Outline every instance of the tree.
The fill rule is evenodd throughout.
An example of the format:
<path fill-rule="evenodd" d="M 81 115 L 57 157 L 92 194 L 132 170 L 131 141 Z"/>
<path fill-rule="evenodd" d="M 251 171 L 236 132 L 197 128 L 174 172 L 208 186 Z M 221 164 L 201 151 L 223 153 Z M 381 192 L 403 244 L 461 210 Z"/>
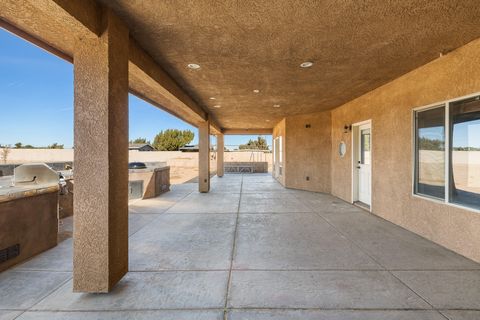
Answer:
<path fill-rule="evenodd" d="M 34 149 L 34 147 L 32 145 L 28 144 L 26 145 L 24 145 L 23 148 L 26 149 Z"/>
<path fill-rule="evenodd" d="M 7 163 L 8 157 L 10 153 L 11 149 L 10 145 L 6 145 L 1 148 L 0 156 L 3 162 L 6 163 Z"/>
<path fill-rule="evenodd" d="M 146 141 L 148 140 L 145 138 L 137 138 L 135 139 L 130 141 L 130 144 L 150 144 L 150 141 Z"/>
<path fill-rule="evenodd" d="M 265 138 L 258 136 L 257 140 L 253 140 L 251 139 L 245 144 L 240 145 L 239 148 L 241 150 L 249 149 L 260 150 L 269 150 L 269 147 Z"/>
<path fill-rule="evenodd" d="M 189 130 L 168 129 L 163 131 L 156 135 L 153 143 L 153 147 L 157 150 L 162 151 L 178 151 L 179 148 L 185 145 L 190 143 L 194 138 L 194 133 Z"/>
<path fill-rule="evenodd" d="M 422 150 L 444 151 L 444 142 L 438 139 L 430 139 L 426 137 L 420 137 L 419 142 L 419 149 Z"/>
<path fill-rule="evenodd" d="M 480 148 L 476 147 L 453 147 L 453 150 L 456 151 L 480 151 Z"/>
<path fill-rule="evenodd" d="M 20 142 L 16 142 L 18 143 L 15 143 L 15 148 L 17 149 L 21 149 L 23 146 L 24 145 Z"/>
<path fill-rule="evenodd" d="M 64 145 L 63 144 L 59 144 L 55 142 L 56 143 L 52 143 L 54 144 L 48 146 L 47 148 L 50 149 L 64 149 Z"/>

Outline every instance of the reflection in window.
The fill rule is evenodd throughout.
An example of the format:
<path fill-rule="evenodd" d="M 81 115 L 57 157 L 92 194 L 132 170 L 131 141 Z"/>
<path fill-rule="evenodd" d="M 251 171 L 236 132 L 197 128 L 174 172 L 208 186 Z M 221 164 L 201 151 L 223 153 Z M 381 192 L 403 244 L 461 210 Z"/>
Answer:
<path fill-rule="evenodd" d="M 480 96 L 456 102 L 450 104 L 450 137 L 451 141 L 450 146 L 450 202 L 467 205 L 473 207 L 480 208 L 480 100 Z"/>
<path fill-rule="evenodd" d="M 370 151 L 370 129 L 363 129 L 365 130 L 361 130 L 361 164 L 364 164 L 369 165 L 371 160 Z"/>
<path fill-rule="evenodd" d="M 416 193 L 444 199 L 445 195 L 445 106 L 424 111 L 416 112 L 416 145 L 415 188 Z"/>

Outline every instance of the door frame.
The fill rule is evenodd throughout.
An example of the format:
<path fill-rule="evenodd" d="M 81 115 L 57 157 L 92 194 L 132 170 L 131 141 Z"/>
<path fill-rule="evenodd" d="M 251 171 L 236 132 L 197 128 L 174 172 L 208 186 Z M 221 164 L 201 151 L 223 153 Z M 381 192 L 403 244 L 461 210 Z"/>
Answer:
<path fill-rule="evenodd" d="M 367 120 L 363 121 L 352 124 L 352 139 L 351 143 L 352 147 L 351 168 L 351 176 L 352 180 L 351 189 L 351 202 L 356 203 L 359 199 L 358 191 L 359 185 L 359 178 L 357 166 L 358 161 L 359 157 L 359 149 L 360 147 L 359 142 L 360 136 L 359 127 L 368 124 L 370 127 L 370 155 L 371 159 L 370 166 L 370 204 L 369 211 L 372 212 L 372 199 L 373 163 L 373 136 L 372 119 Z"/>
<path fill-rule="evenodd" d="M 279 179 L 280 178 L 282 174 L 280 173 L 281 165 L 280 165 L 282 161 L 280 151 L 282 142 L 280 138 L 282 136 L 278 136 L 273 139 L 273 163 L 272 167 L 273 175 L 275 179 Z"/>

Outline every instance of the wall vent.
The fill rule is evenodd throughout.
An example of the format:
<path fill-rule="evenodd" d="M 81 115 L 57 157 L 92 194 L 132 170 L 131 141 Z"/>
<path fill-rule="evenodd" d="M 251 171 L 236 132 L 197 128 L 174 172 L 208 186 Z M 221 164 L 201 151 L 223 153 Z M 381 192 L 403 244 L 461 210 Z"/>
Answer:
<path fill-rule="evenodd" d="M 1 263 L 14 258 L 18 256 L 20 253 L 20 246 L 19 244 L 15 244 L 15 245 L 0 250 L 0 263 Z"/>

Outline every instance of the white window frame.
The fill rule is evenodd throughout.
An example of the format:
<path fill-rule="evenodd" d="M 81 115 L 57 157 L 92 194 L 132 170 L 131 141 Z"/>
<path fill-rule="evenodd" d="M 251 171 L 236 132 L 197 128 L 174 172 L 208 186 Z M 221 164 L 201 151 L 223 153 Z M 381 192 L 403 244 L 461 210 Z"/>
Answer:
<path fill-rule="evenodd" d="M 450 99 L 430 104 L 425 106 L 417 107 L 412 109 L 412 154 L 412 184 L 411 195 L 414 197 L 423 199 L 437 203 L 478 213 L 480 213 L 480 209 L 473 208 L 465 205 L 450 202 L 450 175 L 449 171 L 450 163 L 450 103 L 478 96 L 480 96 L 480 92 L 476 92 L 476 93 Z M 417 112 L 425 111 L 431 109 L 439 108 L 440 107 L 445 107 L 445 152 L 444 156 L 445 170 L 445 195 L 444 200 L 426 195 L 415 193 L 416 177 L 415 178 L 416 171 L 416 128 L 416 116 Z"/>
<path fill-rule="evenodd" d="M 272 167 L 273 175 L 275 178 L 279 178 L 283 176 L 283 155 L 282 136 L 280 135 L 273 139 L 273 156 Z M 278 142 L 278 147 L 277 145 Z"/>

